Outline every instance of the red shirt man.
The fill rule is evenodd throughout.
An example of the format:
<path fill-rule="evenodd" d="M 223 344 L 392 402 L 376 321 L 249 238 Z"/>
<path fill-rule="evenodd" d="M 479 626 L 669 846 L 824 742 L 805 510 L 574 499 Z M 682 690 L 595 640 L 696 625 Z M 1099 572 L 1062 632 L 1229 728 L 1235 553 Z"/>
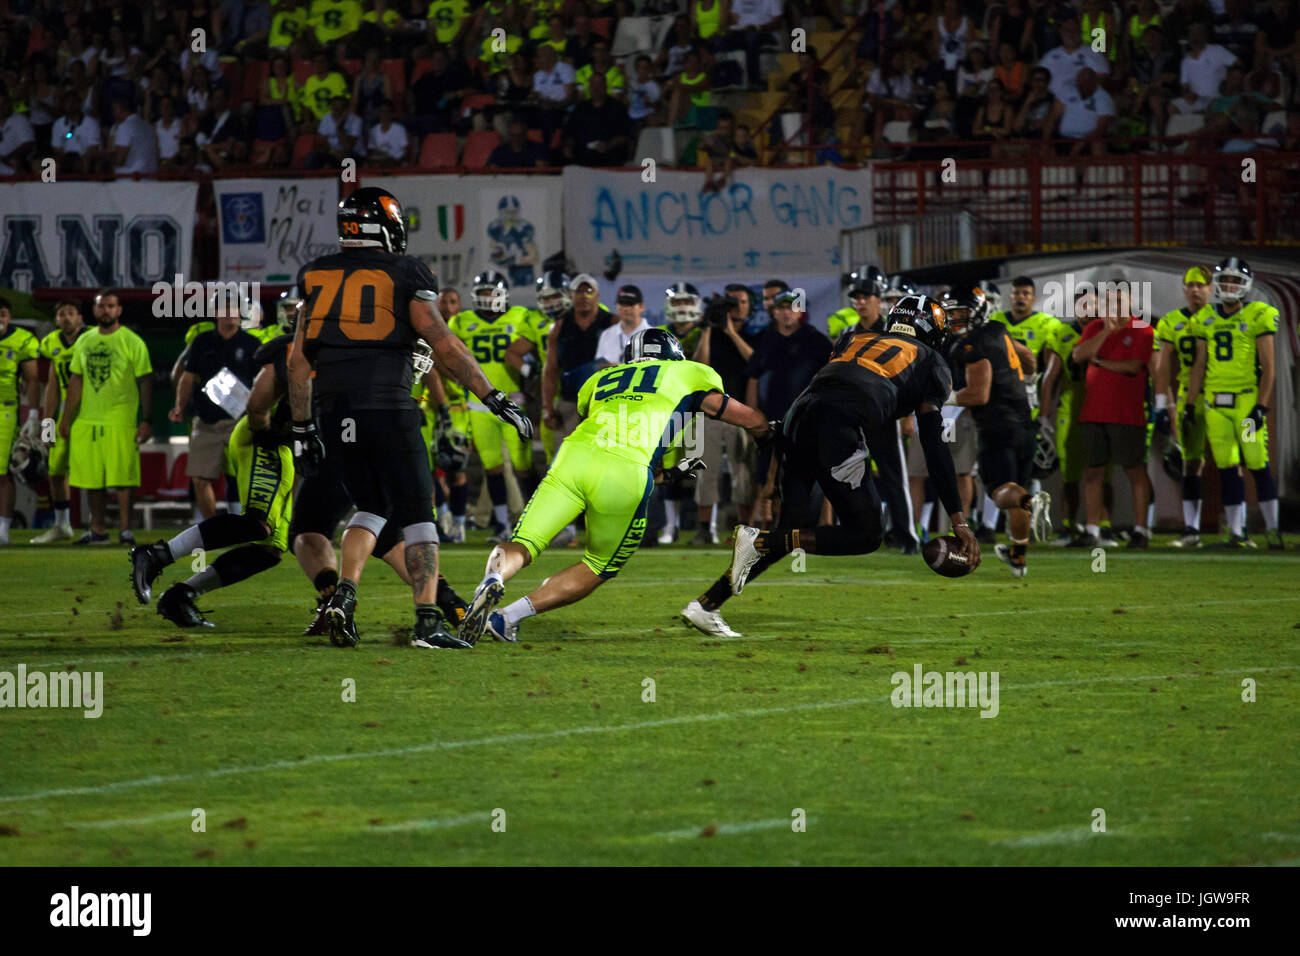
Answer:
<path fill-rule="evenodd" d="M 1133 320 L 1099 319 L 1089 322 L 1081 334 L 1080 344 L 1104 333 L 1104 338 L 1086 372 L 1085 397 L 1078 421 L 1146 427 L 1145 395 L 1148 367 L 1154 346 L 1154 332 L 1150 324 L 1134 325 Z M 1130 360 L 1141 362 L 1135 370 Z"/>

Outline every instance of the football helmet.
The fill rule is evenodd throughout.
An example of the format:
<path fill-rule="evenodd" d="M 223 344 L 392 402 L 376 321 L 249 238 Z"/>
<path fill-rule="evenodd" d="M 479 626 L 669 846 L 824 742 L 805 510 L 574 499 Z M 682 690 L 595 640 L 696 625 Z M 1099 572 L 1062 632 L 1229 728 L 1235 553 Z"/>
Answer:
<path fill-rule="evenodd" d="M 520 201 L 516 196 L 510 195 L 502 196 L 498 203 L 498 212 L 503 218 L 512 219 L 516 219 L 520 213 L 521 207 Z"/>
<path fill-rule="evenodd" d="M 996 282 L 989 281 L 981 284 L 981 287 L 984 291 L 988 305 L 989 314 L 1003 310 L 1003 304 L 999 286 Z"/>
<path fill-rule="evenodd" d="M 1032 477 L 1039 480 L 1045 479 L 1057 469 L 1059 463 L 1057 454 L 1054 427 L 1044 420 L 1039 422 L 1039 427 L 1036 437 L 1033 460 Z"/>
<path fill-rule="evenodd" d="M 239 308 L 241 320 L 241 328 L 245 330 L 253 330 L 261 328 L 264 316 L 263 309 L 259 301 L 250 297 L 240 297 Z"/>
<path fill-rule="evenodd" d="M 685 360 L 684 352 L 678 339 L 662 326 L 637 331 L 625 346 L 622 359 L 624 363 L 633 363 L 654 360 Z"/>
<path fill-rule="evenodd" d="M 909 335 L 933 348 L 940 348 L 948 330 L 947 314 L 942 304 L 929 296 L 914 294 L 902 297 L 888 314 L 885 324 L 889 333 Z"/>
<path fill-rule="evenodd" d="M 509 308 L 509 281 L 500 271 L 489 270 L 475 276 L 473 284 L 473 300 L 476 309 L 492 312 L 498 311 L 503 312 Z M 500 309 L 495 307 L 502 304 Z"/>
<path fill-rule="evenodd" d="M 1162 467 L 1168 477 L 1175 482 L 1181 482 L 1183 478 L 1183 458 L 1180 447 L 1174 443 L 1170 443 L 1162 457 Z"/>
<path fill-rule="evenodd" d="M 1243 259 L 1233 256 L 1225 259 L 1215 266 L 1211 279 L 1212 288 L 1215 299 L 1220 302 L 1244 300 L 1250 292 L 1253 285 L 1253 270 Z"/>
<path fill-rule="evenodd" d="M 536 297 L 539 311 L 548 317 L 553 319 L 572 308 L 572 300 L 569 293 L 569 278 L 561 269 L 549 269 L 536 279 Z"/>
<path fill-rule="evenodd" d="M 277 302 L 276 309 L 277 323 L 283 334 L 292 334 L 295 329 L 298 310 L 303 305 L 303 300 L 296 285 L 281 293 Z"/>
<path fill-rule="evenodd" d="M 664 309 L 666 322 L 674 324 L 689 323 L 697 323 L 702 319 L 703 311 L 701 297 L 695 285 L 679 281 L 667 289 Z"/>
<path fill-rule="evenodd" d="M 34 488 L 48 475 L 48 460 L 46 450 L 41 442 L 25 434 L 20 433 L 14 442 L 8 463 L 10 472 L 19 480 L 29 487 Z"/>
<path fill-rule="evenodd" d="M 979 287 L 962 287 L 953 289 L 944 295 L 943 305 L 948 314 L 948 330 L 950 334 L 962 335 L 985 324 L 989 313 L 989 307 L 984 291 Z"/>
<path fill-rule="evenodd" d="M 470 447 L 470 440 L 468 436 L 461 432 L 453 430 L 438 436 L 436 443 L 436 461 L 437 467 L 445 472 L 452 473 L 464 471 L 469 459 Z"/>
<path fill-rule="evenodd" d="M 847 294 L 849 299 L 861 296 L 871 296 L 882 297 L 887 287 L 887 280 L 884 274 L 875 266 L 860 267 L 846 276 L 848 287 Z"/>
<path fill-rule="evenodd" d="M 882 300 L 888 302 L 894 302 L 906 296 L 919 294 L 916 288 L 899 273 L 888 278 L 881 296 Z"/>
<path fill-rule="evenodd" d="M 403 254 L 407 248 L 408 232 L 405 217 L 399 201 L 388 191 L 375 187 L 363 187 L 355 191 L 338 204 L 337 219 L 339 243 L 342 248 L 363 247 L 379 247 L 396 254 Z"/>
<path fill-rule="evenodd" d="M 421 378 L 434 369 L 434 362 L 430 345 L 422 338 L 417 338 L 413 346 L 412 359 L 413 368 L 417 377 Z"/>

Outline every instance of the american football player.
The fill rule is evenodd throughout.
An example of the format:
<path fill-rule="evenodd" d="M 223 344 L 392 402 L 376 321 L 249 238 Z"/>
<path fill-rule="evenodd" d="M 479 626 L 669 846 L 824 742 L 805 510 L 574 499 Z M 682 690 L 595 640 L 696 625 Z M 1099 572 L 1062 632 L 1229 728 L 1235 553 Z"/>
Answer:
<path fill-rule="evenodd" d="M 1203 399 L 1207 439 L 1219 471 L 1222 498 L 1229 527 L 1229 537 L 1218 546 L 1234 550 L 1253 547 L 1246 533 L 1246 509 L 1243 480 L 1238 468 L 1241 463 L 1252 473 L 1270 551 L 1286 549 L 1280 532 L 1276 483 L 1269 466 L 1267 417 L 1272 404 L 1275 378 L 1274 337 L 1279 326 L 1279 310 L 1261 301 L 1249 299 L 1255 275 L 1246 261 L 1232 255 L 1215 266 L 1211 279 L 1215 304 L 1212 310 L 1190 325 L 1197 340 L 1196 358 L 1190 372 L 1181 424 L 1185 432 L 1195 429 L 1196 409 Z"/>
<path fill-rule="evenodd" d="M 64 299 L 55 305 L 55 320 L 57 328 L 49 333 L 40 343 L 40 354 L 50 361 L 50 375 L 45 388 L 41 412 L 43 420 L 57 420 L 66 396 L 75 342 L 86 329 L 78 304 Z M 55 514 L 54 523 L 46 532 L 32 539 L 32 544 L 44 544 L 71 539 L 73 535 L 70 521 L 69 442 L 54 439 L 49 449 L 48 470 L 52 503 Z"/>
<path fill-rule="evenodd" d="M 14 441 L 19 432 L 31 438 L 39 438 L 40 416 L 38 370 L 39 343 L 35 335 L 26 329 L 12 324 L 10 302 L 0 297 L 0 546 L 8 544 L 15 499 L 15 488 L 9 472 L 9 460 Z M 19 427 L 20 397 L 29 409 L 27 420 Z"/>
<path fill-rule="evenodd" d="M 760 413 L 726 396 L 719 375 L 707 366 L 686 360 L 678 341 L 662 327 L 637 331 L 625 348 L 623 364 L 612 366 L 589 378 L 581 388 L 577 405 L 583 421 L 562 445 L 554 463 L 523 512 L 511 540 L 494 548 L 459 635 L 472 645 L 486 632 L 503 641 L 516 641 L 521 620 L 580 600 L 616 575 L 638 547 L 645 532 L 647 503 L 656 480 L 687 479 L 699 465 L 698 460 L 682 459 L 675 468 L 661 468 L 666 455 L 680 452 L 672 443 L 683 426 L 678 414 L 699 412 L 749 430 L 758 439 L 772 434 L 770 426 Z M 505 583 L 535 559 L 553 537 L 583 513 L 588 531 L 584 560 L 547 578 L 539 587 L 498 612 L 494 610 L 505 594 Z M 641 422 L 620 428 L 618 422 Z"/>
<path fill-rule="evenodd" d="M 878 549 L 883 541 L 880 500 L 866 473 L 873 447 L 882 446 L 889 455 L 896 440 L 896 422 L 902 416 L 915 414 L 930 476 L 962 547 L 960 552 L 973 568 L 979 565 L 980 549 L 962 511 L 952 459 L 942 437 L 941 408 L 951 393 L 952 374 L 938 350 L 947 331 L 947 315 L 941 304 L 928 296 L 904 296 L 886 319 L 886 331 L 847 330 L 835 344 L 831 359 L 792 405 L 780 429 L 783 454 L 780 524 L 774 529 L 737 526 L 731 568 L 682 613 L 686 620 L 707 633 L 733 635 L 718 610 L 732 594 L 740 594 L 746 583 L 796 548 L 812 554 L 868 554 Z M 841 523 L 817 526 L 812 485 L 819 484 Z"/>
<path fill-rule="evenodd" d="M 1006 514 L 1010 545 L 996 545 L 997 556 L 1009 565 L 1014 577 L 1026 576 L 1026 552 L 1031 535 L 1040 542 L 1050 533 L 1050 496 L 1045 492 L 1029 493 L 1036 436 L 1024 387 L 1026 366 L 1032 375 L 1034 354 L 1013 342 L 1002 325 L 987 323 L 987 303 L 981 288 L 975 287 L 951 291 L 945 301 L 952 333 L 961 338 L 950 353 L 966 385 L 951 396 L 950 403 L 970 408 L 978 430 L 980 476 L 990 496 Z"/>

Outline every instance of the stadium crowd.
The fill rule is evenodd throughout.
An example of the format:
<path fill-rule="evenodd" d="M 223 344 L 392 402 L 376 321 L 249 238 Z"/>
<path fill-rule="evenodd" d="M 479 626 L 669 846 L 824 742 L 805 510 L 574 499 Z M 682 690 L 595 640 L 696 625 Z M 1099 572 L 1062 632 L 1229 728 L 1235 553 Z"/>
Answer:
<path fill-rule="evenodd" d="M 475 5 L 465 0 L 306 0 L 128 4 L 123 0 L 9 0 L 0 6 L 0 175 L 35 175 L 46 156 L 59 160 L 61 173 L 140 174 L 332 167 L 351 156 L 362 166 L 527 168 L 568 163 L 613 167 L 632 161 L 640 130 L 665 126 L 688 131 L 675 150 L 681 164 L 726 172 L 740 164 L 808 161 L 807 153 L 786 149 L 780 112 L 802 113 L 811 120 L 816 162 L 888 156 L 887 142 L 960 143 L 968 155 L 1012 156 L 1038 149 L 1095 154 L 1171 149 L 1199 131 L 1203 146 L 1228 152 L 1300 146 L 1300 7 L 1289 0 L 1132 0 L 1122 4 L 1092 0 L 869 0 L 782 4 L 771 0 L 526 0 Z M 848 56 L 834 58 L 791 33 L 815 22 L 847 34 Z M 666 26 L 658 46 L 612 49 L 619 37 L 650 37 L 650 17 Z M 786 50 L 805 54 L 788 76 L 778 67 Z"/>

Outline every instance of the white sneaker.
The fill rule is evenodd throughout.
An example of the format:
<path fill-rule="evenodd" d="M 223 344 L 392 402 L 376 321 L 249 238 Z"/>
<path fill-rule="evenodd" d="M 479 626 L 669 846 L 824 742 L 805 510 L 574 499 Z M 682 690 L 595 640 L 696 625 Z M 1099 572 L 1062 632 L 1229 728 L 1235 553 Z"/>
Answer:
<path fill-rule="evenodd" d="M 673 544 L 677 538 L 676 529 L 666 527 L 658 538 L 659 544 Z"/>
<path fill-rule="evenodd" d="M 466 528 L 464 524 L 453 524 L 453 527 L 444 540 L 450 543 L 465 543 L 466 539 Z"/>
<path fill-rule="evenodd" d="M 1050 537 L 1052 529 L 1050 513 L 1051 497 L 1046 491 L 1040 491 L 1031 498 L 1031 531 L 1033 539 L 1040 542 L 1045 541 Z"/>
<path fill-rule="evenodd" d="M 59 526 L 55 525 L 50 527 L 46 532 L 32 539 L 31 543 L 36 544 L 46 544 L 66 540 L 70 540 L 73 536 L 73 532 L 70 526 Z"/>
<path fill-rule="evenodd" d="M 755 542 L 760 533 L 760 529 L 749 526 L 737 525 L 734 534 L 735 542 L 733 548 L 732 583 L 733 594 L 738 595 L 742 592 L 750 572 L 762 556 L 755 546 Z"/>
<path fill-rule="evenodd" d="M 741 637 L 739 633 L 730 628 L 718 611 L 706 611 L 698 600 L 693 600 L 681 611 L 681 617 L 687 622 L 706 634 L 712 636 Z"/>
<path fill-rule="evenodd" d="M 454 528 L 454 519 L 450 512 L 448 511 L 438 516 L 437 521 L 438 528 L 441 536 L 444 540 L 451 540 Z"/>
<path fill-rule="evenodd" d="M 0 546 L 8 546 L 10 542 L 9 532 L 7 528 L 0 532 Z"/>

